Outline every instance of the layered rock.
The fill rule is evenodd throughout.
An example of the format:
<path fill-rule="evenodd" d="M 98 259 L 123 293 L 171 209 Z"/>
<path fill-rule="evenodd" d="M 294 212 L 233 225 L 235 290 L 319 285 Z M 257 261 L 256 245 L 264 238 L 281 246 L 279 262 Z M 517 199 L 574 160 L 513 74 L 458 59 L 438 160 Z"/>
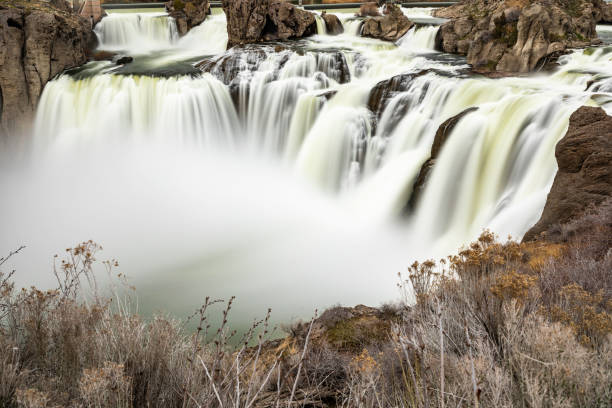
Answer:
<path fill-rule="evenodd" d="M 90 22 L 74 14 L 70 10 L 54 8 L 48 3 L 25 2 L 16 0 L 0 3 L 0 132 L 5 134 L 25 131 L 30 123 L 40 96 L 46 83 L 56 75 L 67 69 L 81 65 L 87 61 L 88 52 L 95 47 L 96 38 L 90 27 Z"/>
<path fill-rule="evenodd" d="M 333 14 L 329 14 L 323 11 L 321 16 L 325 23 L 326 27 L 327 34 L 332 35 L 336 35 L 344 33 L 344 28 L 340 20 L 337 16 Z"/>
<path fill-rule="evenodd" d="M 223 0 L 222 5 L 227 18 L 228 47 L 262 41 L 283 40 L 301 38 L 310 35 L 316 34 L 316 22 L 314 14 L 296 7 L 290 3 L 280 0 Z"/>
<path fill-rule="evenodd" d="M 533 1 L 521 0 L 506 1 L 502 0 L 464 0 L 456 5 L 434 12 L 435 17 L 446 18 L 451 20 L 441 26 L 437 36 L 437 49 L 446 52 L 467 55 L 468 63 L 477 69 L 485 71 L 528 72 L 532 71 L 569 48 L 585 46 L 599 42 L 595 26 L 602 18 L 605 5 L 602 0 L 537 0 Z"/>
<path fill-rule="evenodd" d="M 544 209 L 541 217 L 537 224 L 528 231 L 523 240 L 528 241 L 537 238 L 539 234 L 548 230 L 554 225 L 563 224 L 583 214 L 591 206 L 599 204 L 612 198 L 612 117 L 608 116 L 603 109 L 592 107 L 581 107 L 571 116 L 568 131 L 562 140 L 557 144 L 555 153 L 559 169 L 556 175 Z"/>
<path fill-rule="evenodd" d="M 178 31 L 181 36 L 186 34 L 190 29 L 202 23 L 210 12 L 210 5 L 208 0 L 169 0 L 166 4 L 166 9 L 170 16 L 175 19 Z"/>
<path fill-rule="evenodd" d="M 385 15 L 376 17 L 368 17 L 364 22 L 362 29 L 361 35 L 365 37 L 370 37 L 393 42 L 397 41 L 406 34 L 413 24 L 403 13 L 399 7 L 390 3 L 385 9 Z"/>

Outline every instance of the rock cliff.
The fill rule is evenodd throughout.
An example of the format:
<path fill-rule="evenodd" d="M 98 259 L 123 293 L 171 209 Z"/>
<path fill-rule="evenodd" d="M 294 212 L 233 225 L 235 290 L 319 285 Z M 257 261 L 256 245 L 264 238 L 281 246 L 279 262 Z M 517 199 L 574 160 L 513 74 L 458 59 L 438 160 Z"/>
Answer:
<path fill-rule="evenodd" d="M 233 46 L 264 41 L 283 40 L 301 38 L 316 33 L 316 22 L 314 14 L 281 0 L 222 0 L 222 6 L 227 18 L 228 48 Z"/>
<path fill-rule="evenodd" d="M 448 8 L 437 10 L 433 15 L 451 20 L 441 26 L 437 38 L 437 49 L 446 52 L 467 55 L 468 63 L 477 69 L 485 71 L 528 72 L 536 69 L 569 48 L 587 46 L 599 42 L 595 28 L 596 24 L 604 18 L 605 3 L 601 0 L 465 0 Z"/>
<path fill-rule="evenodd" d="M 0 134 L 19 133 L 26 131 L 31 121 L 40 96 L 45 85 L 49 80 L 66 69 L 78 66 L 86 62 L 88 53 L 95 45 L 96 39 L 87 20 L 74 14 L 67 8 L 57 8 L 49 3 L 30 1 L 11 0 L 0 3 Z"/>
<path fill-rule="evenodd" d="M 568 131 L 562 140 L 557 144 L 555 152 L 559 169 L 555 178 L 542 215 L 537 224 L 528 231 L 524 238 L 525 241 L 533 240 L 540 234 L 559 224 L 564 224 L 581 215 L 591 206 L 596 206 L 612 197 L 612 117 L 608 116 L 603 109 L 592 107 L 581 107 L 571 116 Z"/>

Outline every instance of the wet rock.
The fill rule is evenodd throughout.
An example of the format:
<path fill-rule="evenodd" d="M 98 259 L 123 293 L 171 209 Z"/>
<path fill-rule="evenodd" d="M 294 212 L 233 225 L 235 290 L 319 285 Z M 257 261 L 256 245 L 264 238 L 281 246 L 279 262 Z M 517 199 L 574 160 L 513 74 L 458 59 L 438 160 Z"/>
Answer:
<path fill-rule="evenodd" d="M 467 61 L 477 69 L 484 71 L 528 72 L 538 69 L 551 58 L 570 48 L 590 45 L 598 40 L 595 25 L 602 19 L 604 4 L 601 0 L 575 0 L 569 2 L 562 0 L 544 0 L 508 2 L 500 0 L 464 0 L 456 5 L 435 11 L 433 16 L 452 19 L 440 27 L 436 41 L 438 49 L 445 52 L 467 55 Z"/>
<path fill-rule="evenodd" d="M 463 117 L 477 110 L 479 108 L 474 107 L 472 108 L 468 108 L 457 115 L 443 122 L 437 130 L 431 150 L 430 157 L 422 166 L 413 186 L 412 194 L 407 205 L 408 212 L 413 211 L 416 207 L 421 196 L 425 189 L 429 177 L 443 146 L 455 127 Z"/>
<path fill-rule="evenodd" d="M 116 62 L 117 65 L 121 65 L 128 64 L 132 62 L 133 62 L 133 57 L 128 56 L 124 56 L 124 57 L 119 58 Z"/>
<path fill-rule="evenodd" d="M 413 24 L 404 14 L 398 6 L 391 4 L 386 6 L 387 15 L 380 17 L 369 17 L 365 20 L 362 28 L 361 35 L 365 37 L 370 37 L 393 42 L 398 40 L 406 34 Z"/>
<path fill-rule="evenodd" d="M 601 18 L 599 22 L 603 24 L 612 24 L 612 4 L 605 4 L 605 5 L 602 10 L 602 14 Z"/>
<path fill-rule="evenodd" d="M 327 34 L 331 35 L 335 35 L 342 34 L 344 31 L 343 25 L 339 19 L 335 14 L 329 14 L 323 10 L 321 16 L 325 23 L 326 27 Z"/>
<path fill-rule="evenodd" d="M 583 214 L 590 206 L 599 204 L 612 197 L 612 117 L 608 116 L 603 109 L 594 107 L 581 107 L 571 116 L 568 131 L 562 140 L 557 144 L 555 153 L 559 169 L 556 175 L 540 220 L 528 231 L 523 240 L 528 241 L 533 240 L 556 224 L 563 224 Z"/>
<path fill-rule="evenodd" d="M 178 31 L 181 36 L 185 35 L 190 29 L 202 23 L 210 12 L 210 5 L 208 0 L 169 0 L 165 5 L 168 14 L 175 19 Z"/>
<path fill-rule="evenodd" d="M 267 16 L 267 21 L 263 31 L 263 38 L 265 41 L 276 40 L 283 40 L 299 38 L 316 34 L 316 19 L 314 14 L 297 7 L 290 3 L 280 0 L 271 0 Z"/>
<path fill-rule="evenodd" d="M 356 14 L 361 17 L 377 17 L 381 16 L 381 13 L 380 13 L 378 4 L 375 2 L 367 2 L 369 3 L 361 4 L 359 12 Z"/>
<path fill-rule="evenodd" d="M 22 133 L 32 122 L 32 118 L 41 93 L 46 83 L 55 76 L 67 69 L 84 64 L 87 60 L 89 51 L 95 47 L 96 39 L 89 22 L 68 10 L 55 8 L 49 3 L 32 3 L 24 1 L 17 1 L 10 3 L 0 3 L 0 95 L 0 133 Z"/>
<path fill-rule="evenodd" d="M 401 74 L 380 82 L 375 85 L 370 92 L 367 105 L 370 110 L 378 117 L 380 116 L 387 106 L 389 101 L 400 92 L 408 90 L 414 78 L 424 75 L 428 72 L 428 69 L 417 73 Z"/>

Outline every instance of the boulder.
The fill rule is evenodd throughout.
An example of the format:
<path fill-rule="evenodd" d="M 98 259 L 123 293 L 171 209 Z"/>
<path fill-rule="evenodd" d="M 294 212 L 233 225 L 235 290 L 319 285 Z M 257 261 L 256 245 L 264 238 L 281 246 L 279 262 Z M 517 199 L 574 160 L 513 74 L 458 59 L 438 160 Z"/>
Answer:
<path fill-rule="evenodd" d="M 407 208 L 410 212 L 415 209 L 419 199 L 424 191 L 429 177 L 443 146 L 455 127 L 464 116 L 477 110 L 479 108 L 473 107 L 465 110 L 442 123 L 438 129 L 434 138 L 429 159 L 423 164 L 413 186 L 412 194 L 408 203 Z"/>
<path fill-rule="evenodd" d="M 33 3 L 25 1 L 14 1 L 10 3 L 0 3 L 0 133 L 9 134 L 26 132 L 31 124 L 35 109 L 45 84 L 52 78 L 65 70 L 84 64 L 87 60 L 89 51 L 96 47 L 96 38 L 87 19 L 80 17 L 69 10 L 55 8 L 49 3 Z"/>
<path fill-rule="evenodd" d="M 124 65 L 133 62 L 133 57 L 128 56 L 125 56 L 120 58 L 116 61 L 117 66 L 118 65 Z"/>
<path fill-rule="evenodd" d="M 602 12 L 602 14 L 601 18 L 599 22 L 603 24 L 612 24 L 612 4 L 607 4 L 603 7 Z"/>
<path fill-rule="evenodd" d="M 329 14 L 323 11 L 321 16 L 324 21 L 326 26 L 327 34 L 332 35 L 336 35 L 344 33 L 344 28 L 339 18 L 334 14 Z"/>
<path fill-rule="evenodd" d="M 598 42 L 595 26 L 603 17 L 604 4 L 602 0 L 573 0 L 569 3 L 565 0 L 536 0 L 532 1 L 520 0 L 509 2 L 501 0 L 465 0 L 448 8 L 436 10 L 434 16 L 451 20 L 441 26 L 436 39 L 437 48 L 441 51 L 465 55 L 469 64 L 481 71 L 530 72 L 540 67 L 570 48 L 590 45 Z"/>
<path fill-rule="evenodd" d="M 368 17 L 365 21 L 361 33 L 362 36 L 375 38 L 383 40 L 395 42 L 405 35 L 414 24 L 406 17 L 398 6 L 391 4 L 385 7 L 386 15 L 379 17 Z"/>
<path fill-rule="evenodd" d="M 378 4 L 375 2 L 369 2 L 361 5 L 359 12 L 358 11 L 357 16 L 362 17 L 376 17 L 381 16 L 381 13 L 380 13 Z"/>
<path fill-rule="evenodd" d="M 282 0 L 271 0 L 267 15 L 267 22 L 264 28 L 263 35 L 263 40 L 267 41 L 276 40 L 284 40 L 298 38 L 316 34 L 316 19 L 314 14 L 302 9 Z"/>
<path fill-rule="evenodd" d="M 222 0 L 222 6 L 227 18 L 228 48 L 238 45 L 243 45 L 263 41 L 282 40 L 298 38 L 310 35 L 316 34 L 316 20 L 314 14 L 297 7 L 290 3 L 279 0 Z"/>
<path fill-rule="evenodd" d="M 169 0 L 165 6 L 169 15 L 175 19 L 178 31 L 181 36 L 186 34 L 190 29 L 202 23 L 210 12 L 210 5 L 208 0 Z"/>
<path fill-rule="evenodd" d="M 555 154 L 559 168 L 550 191 L 540 220 L 524 235 L 524 241 L 534 240 L 542 233 L 557 225 L 566 223 L 585 213 L 588 208 L 604 202 L 612 197 L 612 117 L 608 116 L 603 109 L 595 107 L 581 107 L 571 116 L 568 131 L 562 140 L 557 144 Z"/>

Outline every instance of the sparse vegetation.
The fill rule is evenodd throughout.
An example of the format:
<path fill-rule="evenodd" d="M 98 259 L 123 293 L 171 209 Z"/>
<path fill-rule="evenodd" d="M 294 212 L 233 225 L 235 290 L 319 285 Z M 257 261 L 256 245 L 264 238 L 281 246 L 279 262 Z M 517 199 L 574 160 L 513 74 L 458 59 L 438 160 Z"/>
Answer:
<path fill-rule="evenodd" d="M 612 241 L 611 202 L 573 222 L 549 230 L 545 241 L 526 243 L 500 243 L 487 231 L 476 242 L 448 259 L 413 264 L 402 278 L 401 288 L 416 295 L 416 304 L 387 305 L 381 309 L 335 307 L 311 322 L 292 325 L 284 339 L 268 340 L 270 311 L 263 320 L 254 323 L 238 343 L 227 323 L 233 300 L 226 301 L 221 327 L 213 329 L 207 315 L 211 305 L 219 302 L 208 298 L 192 318 L 198 322 L 196 330 L 186 331 L 180 322 L 158 315 L 148 322 L 130 312 L 129 303 L 117 291 L 112 301 L 99 295 L 92 270 L 101 247 L 89 241 L 67 251 L 65 259 L 56 265 L 57 290 L 43 292 L 34 288 L 18 291 L 11 282 L 12 272 L 0 273 L 0 405 L 4 407 L 270 407 L 274 406 L 345 407 L 604 407 L 612 404 Z M 117 262 L 103 262 L 109 275 L 115 273 Z M 84 292 L 92 295 L 83 300 Z"/>

